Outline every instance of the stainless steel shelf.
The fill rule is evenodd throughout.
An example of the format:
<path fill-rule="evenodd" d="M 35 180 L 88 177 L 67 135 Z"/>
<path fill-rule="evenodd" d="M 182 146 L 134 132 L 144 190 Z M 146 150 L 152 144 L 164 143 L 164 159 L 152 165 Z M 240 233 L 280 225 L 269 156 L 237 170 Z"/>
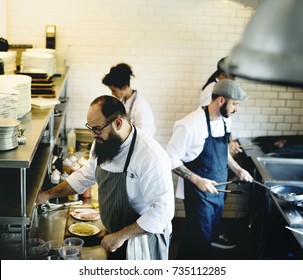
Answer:
<path fill-rule="evenodd" d="M 39 192 L 43 184 L 52 156 L 54 144 L 59 135 L 61 130 L 65 128 L 65 120 L 66 116 L 67 102 L 57 105 L 63 113 L 58 117 L 54 117 L 54 106 L 44 109 L 33 109 L 22 118 L 20 119 L 21 125 L 25 128 L 26 144 L 20 145 L 15 150 L 5 151 L 0 153 L 0 188 L 1 192 L 0 203 L 0 225 L 15 225 L 21 228 L 22 258 L 25 258 L 25 247 L 26 233 L 34 217 L 35 210 L 34 203 Z M 55 78 L 56 94 L 56 98 L 64 97 L 66 100 L 66 93 L 67 73 L 59 77 Z M 43 143 L 42 138 L 47 127 L 50 132 L 50 139 L 49 143 Z"/>
<path fill-rule="evenodd" d="M 25 135 L 27 139 L 25 145 L 19 145 L 16 149 L 8 151 L 4 151 L 0 153 L 0 167 L 9 168 L 29 168 L 35 154 L 44 132 L 49 122 L 51 115 L 53 111 L 53 107 L 41 110 L 42 109 L 33 109 L 22 118 L 20 120 L 22 125 L 25 129 Z M 65 95 L 66 75 L 62 75 L 61 77 L 55 78 L 56 92 L 56 97 L 59 99 L 60 96 Z M 0 188 L 3 186 L 0 182 Z"/>

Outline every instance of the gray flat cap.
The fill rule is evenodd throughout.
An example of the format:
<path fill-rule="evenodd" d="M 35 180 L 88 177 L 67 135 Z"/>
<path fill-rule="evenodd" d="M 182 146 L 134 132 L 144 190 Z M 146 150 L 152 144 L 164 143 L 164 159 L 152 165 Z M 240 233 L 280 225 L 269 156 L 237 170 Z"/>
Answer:
<path fill-rule="evenodd" d="M 229 79 L 225 79 L 216 83 L 213 89 L 212 93 L 219 96 L 222 96 L 236 100 L 244 101 L 247 97 L 247 94 L 240 88 L 239 84 L 234 81 L 234 80 Z"/>

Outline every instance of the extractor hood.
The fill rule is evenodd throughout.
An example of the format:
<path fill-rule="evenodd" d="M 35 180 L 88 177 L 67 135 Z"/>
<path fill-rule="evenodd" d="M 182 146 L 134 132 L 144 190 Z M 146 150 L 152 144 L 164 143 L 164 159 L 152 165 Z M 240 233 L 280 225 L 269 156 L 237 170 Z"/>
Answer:
<path fill-rule="evenodd" d="M 227 73 L 252 80 L 282 85 L 303 86 L 303 0 L 265 0 L 259 7 L 245 29 L 240 41 L 232 50 L 228 57 L 221 66 Z"/>

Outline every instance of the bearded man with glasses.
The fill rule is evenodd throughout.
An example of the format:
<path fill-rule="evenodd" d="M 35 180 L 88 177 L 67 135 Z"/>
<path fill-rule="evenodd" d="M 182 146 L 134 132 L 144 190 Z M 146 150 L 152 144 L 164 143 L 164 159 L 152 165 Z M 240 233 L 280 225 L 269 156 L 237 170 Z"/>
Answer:
<path fill-rule="evenodd" d="M 107 250 L 109 259 L 168 259 L 170 237 L 172 230 L 171 220 L 174 214 L 174 194 L 170 160 L 165 150 L 151 137 L 127 121 L 124 104 L 115 97 L 104 95 L 93 100 L 88 110 L 86 126 L 95 138 L 90 153 L 90 157 L 86 165 L 72 174 L 63 182 L 51 189 L 39 194 L 36 203 L 38 205 L 52 198 L 61 197 L 76 193 L 82 193 L 89 187 L 97 182 L 99 187 L 99 201 L 101 218 L 109 233 L 102 240 L 101 245 Z"/>

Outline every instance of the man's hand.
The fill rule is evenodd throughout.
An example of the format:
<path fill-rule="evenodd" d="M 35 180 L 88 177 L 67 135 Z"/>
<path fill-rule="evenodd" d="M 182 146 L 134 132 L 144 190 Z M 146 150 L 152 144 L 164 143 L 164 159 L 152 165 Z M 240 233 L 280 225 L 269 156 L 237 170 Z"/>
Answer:
<path fill-rule="evenodd" d="M 45 191 L 43 192 L 41 192 L 39 193 L 35 202 L 35 206 L 37 207 L 37 206 L 46 202 L 49 200 L 49 196 L 47 192 Z"/>
<path fill-rule="evenodd" d="M 120 232 L 117 232 L 109 234 L 105 236 L 104 236 L 101 242 L 101 246 L 107 251 L 109 252 L 113 252 L 115 251 L 122 246 L 125 241 L 121 238 L 121 234 L 118 233 Z"/>
<path fill-rule="evenodd" d="M 122 246 L 125 241 L 129 239 L 146 233 L 135 221 L 134 223 L 127 226 L 116 232 L 107 235 L 102 238 L 101 245 L 109 252 L 113 252 L 115 251 Z"/>
<path fill-rule="evenodd" d="M 242 153 L 243 151 L 240 146 L 238 142 L 234 141 L 233 141 L 231 142 L 230 142 L 228 146 L 230 154 L 232 155 L 230 156 L 234 156 L 239 153 Z"/>
<path fill-rule="evenodd" d="M 251 182 L 253 181 L 253 177 L 249 174 L 249 172 L 242 168 L 238 169 L 236 174 L 239 179 L 239 180 L 244 181 Z"/>
<path fill-rule="evenodd" d="M 203 192 L 218 193 L 218 191 L 216 187 L 215 188 L 216 182 L 217 181 L 210 180 L 205 178 L 201 178 L 201 177 L 195 174 L 192 174 L 192 183 L 194 183 L 198 188 L 200 190 Z"/>

